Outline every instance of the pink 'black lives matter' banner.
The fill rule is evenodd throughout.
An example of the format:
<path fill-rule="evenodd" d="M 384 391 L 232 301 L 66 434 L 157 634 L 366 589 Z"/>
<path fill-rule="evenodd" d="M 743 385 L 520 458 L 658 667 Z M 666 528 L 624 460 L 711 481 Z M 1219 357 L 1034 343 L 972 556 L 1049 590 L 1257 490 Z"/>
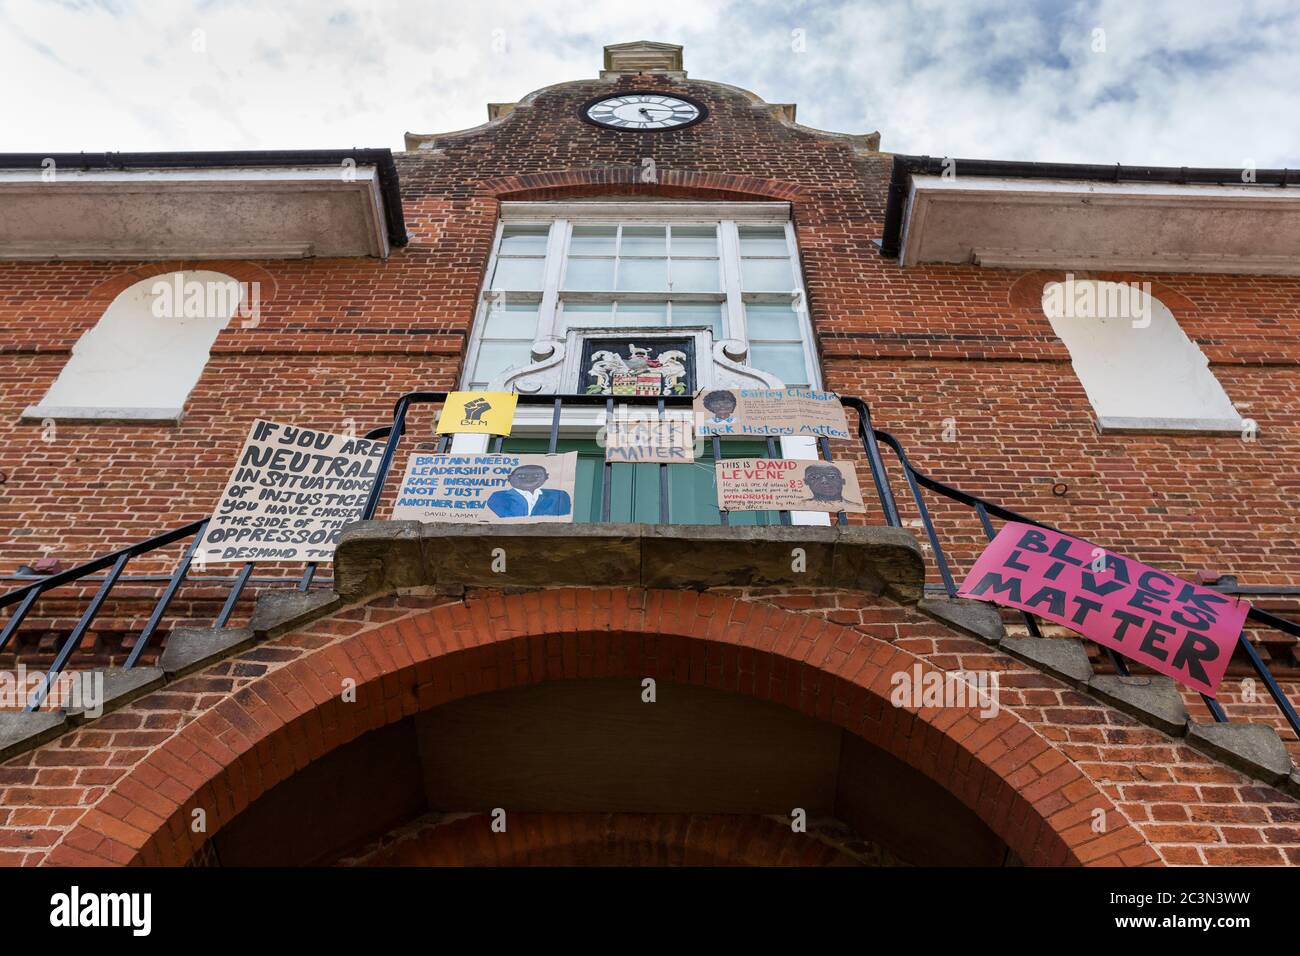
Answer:
<path fill-rule="evenodd" d="M 1250 605 L 1246 602 L 1199 586 L 1067 535 L 1018 522 L 1008 522 L 984 551 L 960 587 L 959 596 L 1019 608 L 1072 629 L 1094 641 L 1213 698 L 1224 675 Z"/>

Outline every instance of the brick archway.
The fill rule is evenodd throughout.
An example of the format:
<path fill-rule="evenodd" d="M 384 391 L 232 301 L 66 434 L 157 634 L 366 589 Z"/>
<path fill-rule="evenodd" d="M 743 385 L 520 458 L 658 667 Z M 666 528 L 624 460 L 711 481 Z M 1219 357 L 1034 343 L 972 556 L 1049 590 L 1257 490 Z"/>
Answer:
<path fill-rule="evenodd" d="M 261 285 L 260 301 L 269 302 L 275 298 L 278 284 L 274 274 L 257 264 L 239 260 L 215 260 L 173 260 L 143 264 L 124 271 L 100 282 L 89 290 L 85 298 L 88 304 L 94 304 L 101 309 L 106 307 L 121 293 L 142 280 L 171 273 L 202 270 L 226 274 L 241 282 L 250 283 L 257 282 Z"/>
<path fill-rule="evenodd" d="M 467 814 L 451 820 L 417 824 L 391 842 L 345 861 L 350 866 L 584 866 L 588 865 L 813 866 L 856 865 L 858 855 L 830 842 L 804 839 L 792 831 L 788 821 L 772 817 L 717 814 L 671 815 L 625 813 L 553 813 L 511 813 L 511 826 L 501 839 L 484 842 L 473 837 L 491 824 L 486 814 Z"/>
<path fill-rule="evenodd" d="M 319 757 L 367 732 L 427 709 L 477 693 L 562 679 L 597 677 L 651 677 L 751 695 L 836 724 L 920 770 L 976 813 L 1027 865 L 1158 863 L 1158 856 L 1139 833 L 1081 771 L 1027 723 L 1005 709 L 988 719 L 966 708 L 898 708 L 889 703 L 893 673 L 931 665 L 879 638 L 826 621 L 766 604 L 692 592 L 613 589 L 540 591 L 441 606 L 373 628 L 313 652 L 253 682 L 192 721 L 143 759 L 79 820 L 47 858 L 50 864 L 183 864 L 206 840 L 268 790 Z M 189 824 L 196 807 L 207 815 L 206 833 L 193 833 Z M 341 691 L 348 679 L 356 681 L 355 702 L 345 702 Z M 1093 830 L 1095 809 L 1104 809 L 1105 833 Z"/>
<path fill-rule="evenodd" d="M 1069 274 L 1077 280 L 1098 280 L 1124 283 L 1145 281 L 1150 283 L 1151 294 L 1176 314 L 1185 314 L 1196 310 L 1197 306 L 1183 293 L 1149 276 L 1141 276 L 1131 273 L 1080 270 Z M 1008 303 L 1014 308 L 1026 310 L 1041 316 L 1044 287 L 1053 282 L 1064 282 L 1067 276 L 1065 271 L 1039 270 L 1018 276 L 1008 289 Z"/>

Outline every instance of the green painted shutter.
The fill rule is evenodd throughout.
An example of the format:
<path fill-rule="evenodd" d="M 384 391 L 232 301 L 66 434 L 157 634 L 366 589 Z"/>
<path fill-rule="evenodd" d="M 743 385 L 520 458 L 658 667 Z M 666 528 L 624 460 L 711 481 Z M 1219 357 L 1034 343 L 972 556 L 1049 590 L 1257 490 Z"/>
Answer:
<path fill-rule="evenodd" d="M 705 456 L 690 465 L 668 465 L 670 519 L 673 524 L 719 524 L 711 443 L 705 442 Z M 611 522 L 659 524 L 659 464 L 616 463 L 612 467 L 611 498 Z M 562 439 L 557 444 L 557 452 L 577 451 L 579 455 L 575 494 L 575 523 L 600 522 L 602 469 L 604 465 L 604 451 L 594 440 Z M 723 458 L 767 457 L 765 441 L 727 441 L 722 443 Z M 517 453 L 547 453 L 550 444 L 546 438 L 506 438 L 502 451 Z M 729 523 L 736 526 L 780 524 L 778 512 L 731 512 Z"/>

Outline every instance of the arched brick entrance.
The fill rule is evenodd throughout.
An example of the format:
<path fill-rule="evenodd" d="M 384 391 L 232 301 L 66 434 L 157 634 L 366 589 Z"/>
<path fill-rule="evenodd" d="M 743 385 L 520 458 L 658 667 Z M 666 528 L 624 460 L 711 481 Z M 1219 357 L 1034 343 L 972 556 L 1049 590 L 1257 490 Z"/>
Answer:
<path fill-rule="evenodd" d="M 792 832 L 788 821 L 770 817 L 741 817 L 725 815 L 573 814 L 512 813 L 511 826 L 505 838 L 486 841 L 474 838 L 490 824 L 483 814 L 467 814 L 449 821 L 412 826 L 402 838 L 343 862 L 354 866 L 585 866 L 589 865 L 714 866 L 850 866 L 859 864 L 858 856 L 827 841 L 809 841 Z"/>
<path fill-rule="evenodd" d="M 875 636 L 771 605 L 694 592 L 613 589 L 540 591 L 444 605 L 376 627 L 307 654 L 221 700 L 146 756 L 79 820 L 47 858 L 52 864 L 181 864 L 257 798 L 314 760 L 368 732 L 432 707 L 487 691 L 571 678 L 646 677 L 710 687 L 774 702 L 836 725 L 906 762 L 955 795 L 1028 865 L 1154 863 L 1158 855 L 1081 771 L 1027 723 L 1005 709 L 986 719 L 970 708 L 895 708 L 889 701 L 893 673 L 931 665 Z M 193 810 L 206 813 L 207 835 L 190 831 Z M 1105 833 L 1093 831 L 1093 810 L 1104 809 Z M 345 701 L 342 689 L 355 680 L 355 701 Z"/>

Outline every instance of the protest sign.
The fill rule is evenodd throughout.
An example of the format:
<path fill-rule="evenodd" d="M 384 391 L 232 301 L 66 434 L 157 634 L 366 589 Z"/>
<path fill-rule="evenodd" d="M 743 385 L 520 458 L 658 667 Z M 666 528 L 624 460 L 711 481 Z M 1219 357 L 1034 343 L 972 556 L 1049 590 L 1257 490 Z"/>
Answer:
<path fill-rule="evenodd" d="M 577 451 L 563 454 L 412 454 L 392 513 L 392 519 L 461 523 L 571 523 L 573 519 L 573 499 L 577 465 Z"/>
<path fill-rule="evenodd" d="M 1059 624 L 1204 694 L 1214 696 L 1235 648 L 1249 606 L 1247 602 L 1181 580 L 1146 565 L 1060 533 L 1017 522 L 1008 522 L 984 551 L 959 589 L 959 596 L 1020 608 Z"/>
<path fill-rule="evenodd" d="M 865 509 L 854 468 L 847 462 L 755 458 L 741 459 L 719 460 L 715 465 L 720 509 L 728 511 L 768 510 L 787 510 L 864 513 Z"/>
<path fill-rule="evenodd" d="M 472 433 L 479 434 L 510 435 L 518 397 L 516 393 L 496 392 L 459 392 L 449 392 L 437 421 L 436 432 L 440 434 Z"/>
<path fill-rule="evenodd" d="M 682 417 L 661 416 L 656 409 L 636 409 L 622 405 L 606 424 L 603 437 L 606 461 L 613 462 L 689 463 L 695 460 L 694 434 L 691 421 Z"/>
<path fill-rule="evenodd" d="M 697 433 L 703 436 L 799 436 L 848 439 L 849 433 L 843 406 L 835 393 L 799 388 L 781 389 L 704 389 L 695 396 L 694 407 Z"/>
<path fill-rule="evenodd" d="M 253 423 L 229 481 L 216 506 L 194 559 L 197 564 L 258 561 L 330 561 L 342 526 L 359 518 L 375 479 L 385 447 L 384 443 L 258 419 Z"/>

